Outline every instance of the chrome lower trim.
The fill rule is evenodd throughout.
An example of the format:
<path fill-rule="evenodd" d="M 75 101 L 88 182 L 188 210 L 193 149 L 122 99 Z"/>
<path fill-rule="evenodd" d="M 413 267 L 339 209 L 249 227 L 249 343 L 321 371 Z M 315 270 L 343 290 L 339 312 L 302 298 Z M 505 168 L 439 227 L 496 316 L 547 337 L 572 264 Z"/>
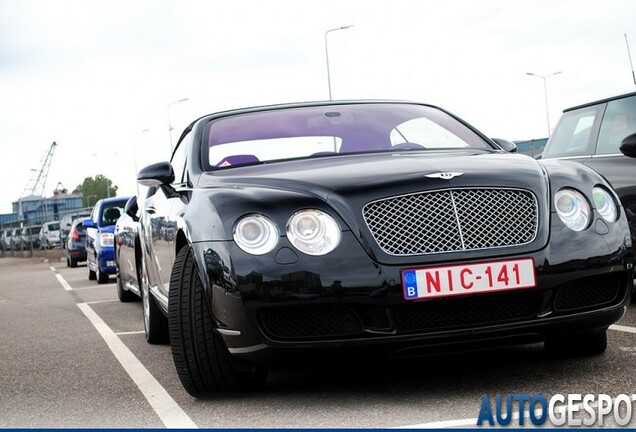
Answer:
<path fill-rule="evenodd" d="M 267 345 L 263 344 L 259 344 L 261 345 L 256 345 L 252 346 L 237 348 L 228 348 L 228 351 L 233 354 L 241 354 L 254 352 L 262 350 L 267 348 Z"/>
<path fill-rule="evenodd" d="M 223 335 L 232 336 L 240 336 L 241 334 L 241 332 L 237 330 L 225 329 L 217 328 L 216 331 L 221 334 Z"/>
<path fill-rule="evenodd" d="M 139 286 L 135 285 L 129 281 L 124 284 L 124 285 L 128 291 L 130 291 L 141 297 L 141 292 Z"/>
<path fill-rule="evenodd" d="M 149 287 L 152 294 L 160 303 L 162 307 L 166 310 L 168 309 L 168 297 L 163 294 L 159 289 L 157 285 Z"/>

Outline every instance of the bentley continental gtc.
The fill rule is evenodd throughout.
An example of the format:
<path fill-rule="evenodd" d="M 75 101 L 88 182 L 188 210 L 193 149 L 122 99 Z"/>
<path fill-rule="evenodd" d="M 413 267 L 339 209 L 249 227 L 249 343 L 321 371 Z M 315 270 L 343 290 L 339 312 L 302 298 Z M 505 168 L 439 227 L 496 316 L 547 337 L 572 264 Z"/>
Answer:
<path fill-rule="evenodd" d="M 467 123 L 440 108 L 419 103 L 379 101 L 346 101 L 280 105 L 221 112 L 197 119 L 183 133 L 170 161 L 147 166 L 138 173 L 138 182 L 145 187 L 140 194 L 140 275 L 146 337 L 150 343 L 170 342 L 177 371 L 186 390 L 196 398 L 263 384 L 268 368 L 309 359 L 363 355 L 391 359 L 423 355 L 440 346 L 481 346 L 544 341 L 546 350 L 581 355 L 601 354 L 607 347 L 606 329 L 624 315 L 633 285 L 631 237 L 619 199 L 605 179 L 586 166 L 562 160 L 537 161 L 485 136 Z"/>

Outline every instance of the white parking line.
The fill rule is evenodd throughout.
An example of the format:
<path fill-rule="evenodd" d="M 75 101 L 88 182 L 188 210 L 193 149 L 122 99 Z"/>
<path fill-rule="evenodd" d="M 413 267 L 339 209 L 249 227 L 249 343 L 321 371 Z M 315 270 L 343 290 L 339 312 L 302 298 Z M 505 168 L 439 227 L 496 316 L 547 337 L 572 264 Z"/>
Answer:
<path fill-rule="evenodd" d="M 115 302 L 119 303 L 120 301 L 117 299 L 113 300 L 99 300 L 95 301 L 85 302 L 85 304 L 91 305 L 95 304 L 108 303 Z"/>
<path fill-rule="evenodd" d="M 103 288 L 109 288 L 112 286 L 110 285 L 97 285 L 95 286 L 84 287 L 76 288 L 72 288 L 73 291 L 78 291 L 91 290 Z"/>
<path fill-rule="evenodd" d="M 612 330 L 630 333 L 636 334 L 636 328 L 634 327 L 625 326 L 619 325 L 613 325 L 608 328 L 611 330 Z"/>
<path fill-rule="evenodd" d="M 119 332 L 118 332 L 114 334 L 118 336 L 125 335 L 130 335 L 143 334 L 146 332 L 142 330 L 143 331 L 137 331 Z"/>
<path fill-rule="evenodd" d="M 181 408 L 161 385 L 111 329 L 87 303 L 79 303 L 78 306 L 100 334 L 113 354 L 137 386 L 160 419 L 167 428 L 199 428 Z M 51 267 L 61 285 L 68 291 L 72 289 L 64 279 Z"/>
<path fill-rule="evenodd" d="M 77 305 L 100 334 L 117 359 L 140 390 L 161 420 L 167 428 L 197 428 L 197 426 L 187 415 L 154 377 L 133 354 L 128 348 L 89 305 L 81 303 Z"/>
<path fill-rule="evenodd" d="M 66 281 L 57 271 L 52 265 L 50 268 L 59 282 L 65 290 L 66 291 L 72 291 L 73 289 Z"/>

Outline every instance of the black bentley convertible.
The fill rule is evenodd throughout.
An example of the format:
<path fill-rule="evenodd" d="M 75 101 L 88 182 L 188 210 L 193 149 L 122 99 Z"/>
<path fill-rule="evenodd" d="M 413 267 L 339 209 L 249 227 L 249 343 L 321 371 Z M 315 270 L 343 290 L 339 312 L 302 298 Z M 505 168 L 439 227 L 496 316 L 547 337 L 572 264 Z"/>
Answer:
<path fill-rule="evenodd" d="M 169 162 L 150 165 L 138 174 L 138 183 L 148 187 L 140 199 L 140 278 L 147 340 L 153 344 L 170 340 L 178 376 L 189 393 L 200 398 L 215 392 L 248 388 L 264 381 L 268 367 L 308 358 L 363 354 L 392 358 L 426 354 L 436 346 L 479 346 L 544 340 L 547 350 L 596 355 L 606 350 L 606 329 L 625 313 L 633 284 L 631 238 L 619 200 L 607 182 L 588 167 L 563 161 L 540 161 L 508 151 L 461 120 L 437 107 L 409 102 L 349 101 L 282 105 L 221 112 L 198 119 L 185 130 Z"/>

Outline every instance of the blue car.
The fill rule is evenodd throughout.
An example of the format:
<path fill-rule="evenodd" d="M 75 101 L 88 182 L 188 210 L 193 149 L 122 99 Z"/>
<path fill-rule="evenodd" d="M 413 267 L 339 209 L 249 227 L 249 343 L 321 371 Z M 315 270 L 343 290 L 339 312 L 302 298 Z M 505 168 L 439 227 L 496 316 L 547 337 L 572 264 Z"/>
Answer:
<path fill-rule="evenodd" d="M 91 213 L 90 218 L 84 220 L 83 225 L 87 228 L 86 233 L 86 245 L 88 276 L 89 281 L 97 279 L 99 284 L 108 283 L 110 275 L 116 274 L 116 266 L 114 252 L 114 235 L 115 225 L 120 216 L 123 214 L 126 203 L 130 197 L 117 197 L 99 200 L 95 205 Z"/>

